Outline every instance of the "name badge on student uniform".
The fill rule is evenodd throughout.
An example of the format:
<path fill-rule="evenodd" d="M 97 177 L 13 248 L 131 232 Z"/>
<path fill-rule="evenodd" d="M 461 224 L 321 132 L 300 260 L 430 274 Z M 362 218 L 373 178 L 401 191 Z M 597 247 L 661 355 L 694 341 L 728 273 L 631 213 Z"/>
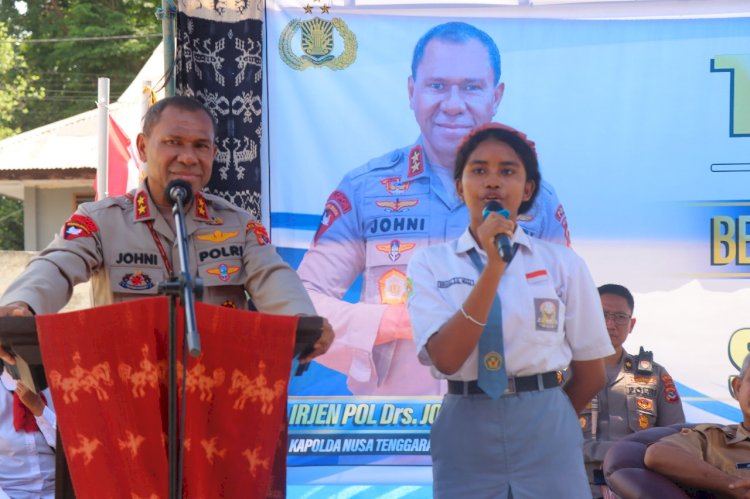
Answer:
<path fill-rule="evenodd" d="M 736 468 L 739 470 L 750 470 L 750 462 L 744 462 L 742 463 L 738 463 L 736 464 Z"/>

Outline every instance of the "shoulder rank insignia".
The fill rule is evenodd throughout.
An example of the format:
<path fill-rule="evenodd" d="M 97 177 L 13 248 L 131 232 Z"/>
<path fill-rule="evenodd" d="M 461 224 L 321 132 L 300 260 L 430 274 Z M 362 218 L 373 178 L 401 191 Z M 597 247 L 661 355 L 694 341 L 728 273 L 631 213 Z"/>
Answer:
<path fill-rule="evenodd" d="M 632 372 L 633 368 L 633 362 L 632 357 L 628 355 L 625 360 L 624 363 L 624 368 L 626 372 Z"/>
<path fill-rule="evenodd" d="M 135 219 L 138 220 L 144 219 L 151 218 L 148 197 L 145 190 L 141 190 L 136 193 L 134 204 L 135 208 Z"/>
<path fill-rule="evenodd" d="M 203 195 L 199 192 L 195 194 L 195 217 L 199 218 L 203 220 L 209 220 L 207 208 L 207 204 Z"/>
<path fill-rule="evenodd" d="M 356 59 L 358 45 L 356 36 L 342 19 L 338 18 L 327 20 L 316 17 L 309 20 L 292 19 L 285 27 L 280 36 L 279 43 L 279 56 L 293 70 L 303 71 L 309 67 L 319 68 L 324 67 L 334 70 L 342 70 L 351 65 Z M 304 53 L 300 55 L 295 54 L 292 48 L 292 42 L 298 31 L 301 32 L 301 48 Z M 333 55 L 335 41 L 334 30 L 344 42 L 344 50 L 337 56 Z"/>
<path fill-rule="evenodd" d="M 417 144 L 412 148 L 410 152 L 407 160 L 409 165 L 408 170 L 407 176 L 410 178 L 418 175 L 424 172 L 424 163 L 423 152 L 421 146 Z"/>

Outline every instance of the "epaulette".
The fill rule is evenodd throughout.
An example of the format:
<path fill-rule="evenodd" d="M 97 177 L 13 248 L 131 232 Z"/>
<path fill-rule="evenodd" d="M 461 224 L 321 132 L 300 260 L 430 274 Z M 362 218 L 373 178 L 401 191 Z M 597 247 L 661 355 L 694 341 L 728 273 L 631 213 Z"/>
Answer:
<path fill-rule="evenodd" d="M 372 159 L 363 165 L 350 171 L 348 175 L 353 179 L 372 171 L 394 167 L 402 160 L 405 154 L 405 148 L 401 148 Z"/>
<path fill-rule="evenodd" d="M 636 359 L 636 368 L 635 370 L 636 374 L 647 375 L 653 374 L 654 368 L 653 356 L 653 352 L 647 351 L 641 346 L 639 353 Z"/>

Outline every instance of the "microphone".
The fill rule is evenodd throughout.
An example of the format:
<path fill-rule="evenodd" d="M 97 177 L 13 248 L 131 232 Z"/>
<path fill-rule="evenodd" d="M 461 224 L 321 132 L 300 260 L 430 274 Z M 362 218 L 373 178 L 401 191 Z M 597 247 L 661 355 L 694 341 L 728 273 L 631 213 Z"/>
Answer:
<path fill-rule="evenodd" d="M 183 206 L 187 204 L 191 201 L 193 194 L 191 185 L 186 181 L 181 179 L 177 179 L 169 182 L 166 187 L 165 192 L 165 196 L 172 206 L 173 205 L 180 201 Z"/>
<path fill-rule="evenodd" d="M 499 254 L 503 261 L 508 262 L 512 259 L 512 248 L 509 237 L 505 234 L 499 234 L 495 236 L 495 244 Z M 486 204 L 483 210 L 483 219 L 486 219 L 489 214 L 494 212 L 506 218 L 510 217 L 508 210 L 504 209 L 501 203 L 495 200 L 489 200 Z"/>

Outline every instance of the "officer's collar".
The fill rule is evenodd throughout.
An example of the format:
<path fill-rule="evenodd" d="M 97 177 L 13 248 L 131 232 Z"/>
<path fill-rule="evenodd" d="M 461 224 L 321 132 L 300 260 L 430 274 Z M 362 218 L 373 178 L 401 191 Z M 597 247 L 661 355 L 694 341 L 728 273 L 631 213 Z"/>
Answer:
<path fill-rule="evenodd" d="M 134 204 L 134 208 L 133 221 L 138 222 L 153 221 L 156 217 L 159 210 L 150 193 L 145 179 L 134 192 L 127 195 Z M 196 192 L 191 203 L 186 210 L 187 217 L 198 221 L 210 221 L 214 219 L 210 214 L 208 204 L 202 192 Z"/>

